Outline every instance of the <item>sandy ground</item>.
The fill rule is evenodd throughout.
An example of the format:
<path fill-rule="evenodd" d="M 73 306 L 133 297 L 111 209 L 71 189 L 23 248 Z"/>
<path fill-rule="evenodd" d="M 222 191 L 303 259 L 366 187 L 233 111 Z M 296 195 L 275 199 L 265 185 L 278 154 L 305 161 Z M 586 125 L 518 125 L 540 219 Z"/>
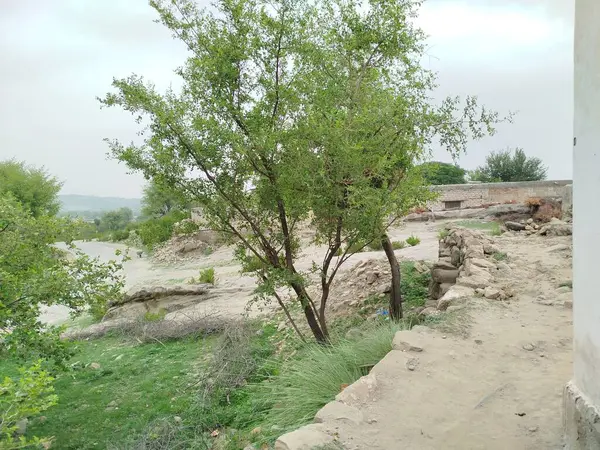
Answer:
<path fill-rule="evenodd" d="M 234 261 L 232 248 L 224 247 L 207 256 L 201 256 L 191 261 L 170 265 L 158 264 L 146 255 L 139 259 L 134 248 L 130 252 L 131 259 L 124 264 L 124 271 L 126 279 L 126 289 L 130 292 L 149 286 L 161 286 L 184 283 L 191 278 L 198 276 L 199 270 L 213 266 L 218 280 L 212 298 L 196 305 L 194 309 L 215 311 L 222 315 L 240 315 L 246 312 L 246 305 L 251 298 L 256 285 L 254 277 L 240 274 L 240 266 Z M 418 246 L 401 249 L 395 252 L 399 258 L 422 260 L 433 260 L 437 258 L 437 231 L 441 224 L 410 223 L 390 230 L 391 240 L 404 240 L 414 234 L 422 240 Z M 76 242 L 77 246 L 87 254 L 105 261 L 115 258 L 116 250 L 126 251 L 127 247 L 120 244 L 101 242 Z M 320 263 L 325 252 L 325 248 L 309 245 L 304 247 L 296 265 L 299 271 L 308 271 L 314 262 Z M 57 324 L 65 322 L 69 317 L 69 310 L 61 305 L 44 309 L 41 319 L 46 323 Z M 345 263 L 340 273 L 350 268 L 360 260 L 371 259 L 385 259 L 384 252 L 364 252 L 352 256 Z"/>
<path fill-rule="evenodd" d="M 563 307 L 564 300 L 572 299 L 569 289 L 557 287 L 563 282 L 571 279 L 571 261 L 570 238 L 518 237 L 499 238 L 496 243 L 507 253 L 512 270 L 498 276 L 498 282 L 512 287 L 516 294 L 510 303 L 475 299 L 464 311 L 465 315 L 454 323 L 449 323 L 447 330 L 421 333 L 424 343 L 422 353 L 392 352 L 372 370 L 378 383 L 368 399 L 355 405 L 364 413 L 365 421 L 359 425 L 340 424 L 335 431 L 347 449 L 484 450 L 545 450 L 562 449 L 562 388 L 572 375 L 572 311 Z M 410 359 L 417 368 L 412 371 L 406 367 Z"/>

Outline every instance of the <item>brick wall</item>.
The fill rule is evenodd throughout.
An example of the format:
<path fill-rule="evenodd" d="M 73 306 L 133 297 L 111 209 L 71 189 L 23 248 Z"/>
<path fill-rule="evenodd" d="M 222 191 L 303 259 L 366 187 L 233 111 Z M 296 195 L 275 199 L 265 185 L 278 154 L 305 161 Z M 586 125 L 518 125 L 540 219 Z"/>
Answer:
<path fill-rule="evenodd" d="M 572 180 L 552 180 L 548 181 L 521 182 L 499 183 L 487 183 L 435 186 L 431 188 L 440 194 L 439 198 L 428 206 L 433 210 L 439 210 L 463 208 L 476 208 L 485 205 L 514 202 L 515 203 L 524 203 L 529 197 L 545 197 L 562 198 L 565 194 L 565 186 L 572 184 Z"/>

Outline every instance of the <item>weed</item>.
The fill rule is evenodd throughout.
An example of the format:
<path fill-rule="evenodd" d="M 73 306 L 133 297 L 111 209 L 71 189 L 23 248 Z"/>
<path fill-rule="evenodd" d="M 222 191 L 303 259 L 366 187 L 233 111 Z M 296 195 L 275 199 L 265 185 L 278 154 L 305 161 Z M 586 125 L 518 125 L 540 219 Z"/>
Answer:
<path fill-rule="evenodd" d="M 440 229 L 438 233 L 438 240 L 442 240 L 446 238 L 449 234 L 449 230 L 445 229 Z"/>
<path fill-rule="evenodd" d="M 215 285 L 216 283 L 215 269 L 213 267 L 209 267 L 200 271 L 199 278 L 199 282 L 202 283 Z"/>
<path fill-rule="evenodd" d="M 392 244 L 393 249 L 396 250 L 402 249 L 406 247 L 406 245 L 407 245 L 405 241 L 393 241 Z"/>
<path fill-rule="evenodd" d="M 490 221 L 465 220 L 463 221 L 459 221 L 454 224 L 466 228 L 480 230 L 488 233 L 492 235 L 496 236 L 501 234 L 500 224 L 498 222 Z"/>
<path fill-rule="evenodd" d="M 507 259 L 508 257 L 507 253 L 503 252 L 496 252 L 491 256 L 497 261 L 503 261 Z"/>
<path fill-rule="evenodd" d="M 410 237 L 406 239 L 406 243 L 411 246 L 415 246 L 419 244 L 421 241 L 419 237 L 412 235 Z"/>
<path fill-rule="evenodd" d="M 204 256 L 210 256 L 213 252 L 214 254 L 214 248 L 212 246 L 208 246 L 204 248 L 202 252 Z"/>
<path fill-rule="evenodd" d="M 408 306 L 413 307 L 423 306 L 428 296 L 428 289 L 431 278 L 431 275 L 429 271 L 421 273 L 416 270 L 414 262 L 408 261 L 401 263 L 401 293 L 403 298 L 403 302 Z"/>

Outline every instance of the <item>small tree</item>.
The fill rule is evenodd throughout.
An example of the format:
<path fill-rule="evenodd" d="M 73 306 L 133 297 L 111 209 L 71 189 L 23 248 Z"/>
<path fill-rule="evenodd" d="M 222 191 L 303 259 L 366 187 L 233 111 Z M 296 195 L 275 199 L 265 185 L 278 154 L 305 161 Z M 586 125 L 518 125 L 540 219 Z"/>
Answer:
<path fill-rule="evenodd" d="M 20 202 L 34 217 L 38 217 L 42 215 L 56 215 L 60 208 L 60 203 L 58 199 L 58 193 L 62 187 L 62 183 L 52 176 L 48 174 L 44 168 L 39 168 L 28 166 L 23 162 L 19 162 L 14 160 L 0 162 L 0 196 L 10 195 Z"/>
<path fill-rule="evenodd" d="M 497 116 L 478 109 L 474 99 L 469 98 L 463 110 L 458 99 L 448 99 L 438 106 L 429 105 L 434 76 L 419 66 L 425 36 L 412 25 L 413 2 L 370 0 L 364 9 L 356 0 L 323 0 L 314 2 L 295 0 L 222 0 L 215 2 L 215 13 L 199 12 L 193 0 L 152 1 L 163 23 L 190 49 L 190 58 L 178 72 L 184 83 L 180 94 L 170 90 L 163 96 L 137 75 L 112 82 L 116 90 L 101 100 L 105 106 L 119 106 L 148 123 L 146 138 L 142 145 L 125 146 L 116 141 L 109 142 L 114 156 L 147 177 L 165 183 L 201 205 L 208 224 L 238 245 L 236 254 L 247 271 L 251 267 L 260 280 L 257 295 L 276 298 L 290 319 L 280 288 L 291 288 L 317 341 L 326 341 L 328 334 L 325 311 L 331 285 L 338 270 L 356 248 L 355 243 L 382 240 L 394 274 L 391 310 L 395 319 L 401 317 L 398 264 L 386 231 L 398 216 L 431 197 L 414 165 L 427 155 L 430 142 L 437 137 L 452 152 L 462 151 L 469 137 L 481 137 Z M 299 248 L 298 223 L 309 218 L 317 232 L 315 241 L 328 247 L 322 261 L 312 266 L 320 281 L 320 293 L 315 301 L 307 289 L 311 274 L 295 267 Z"/>
<path fill-rule="evenodd" d="M 422 171 L 423 177 L 427 184 L 434 185 L 464 184 L 466 182 L 465 177 L 467 171 L 459 166 L 448 163 L 440 162 L 427 162 L 418 166 Z"/>
<path fill-rule="evenodd" d="M 547 173 L 547 168 L 541 159 L 536 157 L 527 157 L 522 148 L 516 148 L 514 152 L 510 149 L 503 150 L 497 152 L 493 151 L 487 156 L 485 165 L 479 167 L 470 174 L 470 178 L 475 181 L 479 181 L 487 183 L 492 182 L 538 181 L 546 179 Z"/>
<path fill-rule="evenodd" d="M 158 218 L 166 215 L 174 211 L 185 210 L 188 206 L 187 202 L 181 196 L 179 192 L 166 185 L 160 183 L 156 180 L 151 180 L 144 189 L 142 200 L 142 215 L 149 218 L 151 217 Z"/>
<path fill-rule="evenodd" d="M 133 212 L 130 208 L 125 207 L 112 211 L 104 212 L 100 219 L 100 223 L 99 227 L 101 231 L 116 231 L 123 230 L 132 222 L 133 218 Z"/>

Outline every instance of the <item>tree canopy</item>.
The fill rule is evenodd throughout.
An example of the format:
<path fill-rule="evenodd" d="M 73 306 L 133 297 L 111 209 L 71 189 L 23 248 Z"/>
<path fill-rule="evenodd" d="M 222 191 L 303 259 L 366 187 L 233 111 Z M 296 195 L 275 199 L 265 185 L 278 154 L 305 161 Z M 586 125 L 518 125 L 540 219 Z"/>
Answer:
<path fill-rule="evenodd" d="M 547 168 L 541 159 L 536 157 L 528 157 L 522 148 L 516 148 L 515 150 L 507 149 L 500 151 L 492 151 L 486 158 L 486 163 L 478 168 L 470 174 L 470 178 L 474 181 L 479 181 L 487 183 L 492 182 L 538 181 L 546 179 L 547 173 Z"/>
<path fill-rule="evenodd" d="M 142 200 L 142 215 L 146 217 L 153 217 L 158 218 L 177 210 L 183 210 L 189 207 L 187 203 L 178 192 L 167 185 L 159 183 L 157 180 L 151 180 L 144 189 Z"/>
<path fill-rule="evenodd" d="M 423 176 L 427 184 L 436 185 L 463 184 L 466 182 L 465 177 L 467 171 L 459 166 L 453 164 L 433 161 L 424 163 L 419 166 L 423 173 Z"/>
<path fill-rule="evenodd" d="M 62 183 L 52 176 L 48 174 L 44 168 L 37 168 L 15 160 L 9 160 L 0 162 L 0 196 L 12 195 L 25 208 L 35 217 L 43 215 L 56 215 L 60 208 L 60 203 L 58 199 L 58 193 L 62 187 Z"/>
<path fill-rule="evenodd" d="M 213 11 L 200 11 L 192 0 L 151 1 L 163 24 L 190 49 L 190 57 L 177 73 L 182 79 L 182 91 L 161 93 L 138 75 L 112 82 L 115 90 L 102 100 L 103 105 L 121 107 L 146 124 L 143 144 L 126 146 L 116 141 L 109 142 L 113 156 L 151 179 L 166 184 L 200 205 L 210 226 L 238 245 L 237 256 L 246 267 L 252 263 L 260 283 L 257 294 L 264 298 L 274 298 L 288 312 L 280 288 L 287 287 L 301 306 L 314 337 L 321 342 L 327 339 L 325 308 L 332 281 L 359 241 L 386 240 L 386 229 L 400 215 L 431 198 L 415 165 L 428 157 L 434 139 L 454 155 L 464 151 L 467 142 L 492 132 L 499 115 L 477 106 L 476 98 L 449 98 L 434 106 L 430 101 L 436 76 L 421 67 L 425 35 L 412 24 L 416 9 L 413 1 L 300 0 L 216 0 Z M 298 223 L 309 219 L 316 232 L 315 242 L 327 246 L 326 256 L 309 271 L 299 271 L 295 264 L 299 247 Z M 320 291 L 315 300 L 306 288 L 314 274 L 319 281 Z M 396 304 L 393 317 L 402 316 Z"/>

